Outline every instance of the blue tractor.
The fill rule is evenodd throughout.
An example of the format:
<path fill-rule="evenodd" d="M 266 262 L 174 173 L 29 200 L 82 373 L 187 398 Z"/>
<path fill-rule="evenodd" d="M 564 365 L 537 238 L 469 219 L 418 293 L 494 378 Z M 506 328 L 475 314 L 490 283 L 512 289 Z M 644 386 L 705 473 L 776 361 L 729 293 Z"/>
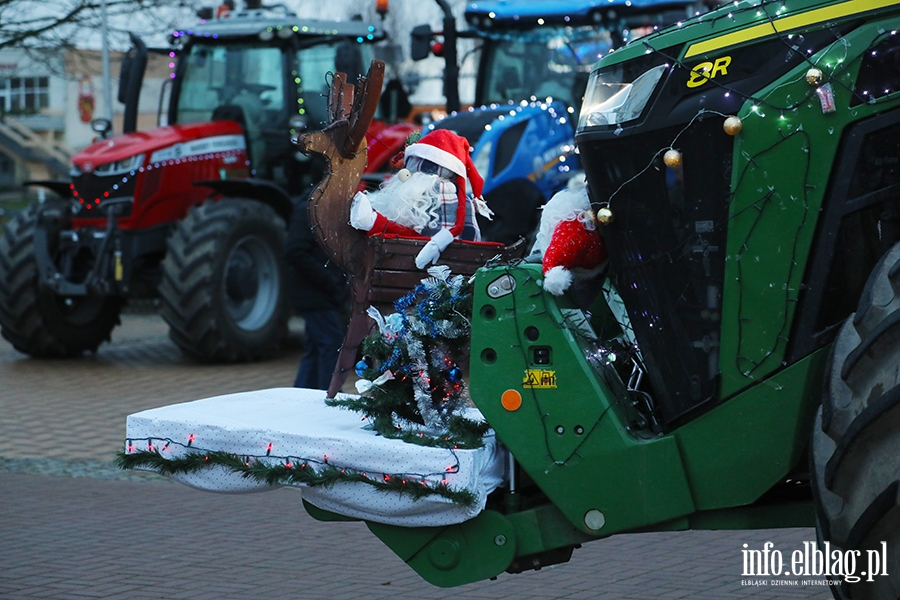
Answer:
<path fill-rule="evenodd" d="M 540 214 L 538 208 L 581 171 L 574 139 L 574 114 L 579 107 L 592 65 L 603 55 L 629 41 L 705 9 L 694 0 L 564 0 L 537 2 L 528 0 L 489 0 L 469 3 L 464 15 L 469 29 L 457 32 L 455 20 L 445 0 L 437 0 L 444 12 L 443 31 L 433 32 L 428 24 L 414 28 L 412 35 L 412 59 L 420 60 L 439 49 L 445 59 L 444 90 L 450 116 L 427 127 L 450 129 L 466 137 L 472 147 L 474 164 L 485 180 L 484 197 L 495 214 L 493 221 L 479 220 L 483 238 L 508 244 L 535 232 Z M 480 42 L 474 107 L 460 111 L 456 39 L 473 37 Z"/>

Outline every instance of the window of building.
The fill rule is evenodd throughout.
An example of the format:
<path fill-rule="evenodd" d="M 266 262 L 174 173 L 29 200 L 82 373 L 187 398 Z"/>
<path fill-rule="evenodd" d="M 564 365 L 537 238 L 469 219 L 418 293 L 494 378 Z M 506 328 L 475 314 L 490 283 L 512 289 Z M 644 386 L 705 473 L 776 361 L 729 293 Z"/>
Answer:
<path fill-rule="evenodd" d="M 49 106 L 49 77 L 13 77 L 11 78 L 0 78 L 0 110 L 13 113 L 26 112 L 36 112 Z"/>

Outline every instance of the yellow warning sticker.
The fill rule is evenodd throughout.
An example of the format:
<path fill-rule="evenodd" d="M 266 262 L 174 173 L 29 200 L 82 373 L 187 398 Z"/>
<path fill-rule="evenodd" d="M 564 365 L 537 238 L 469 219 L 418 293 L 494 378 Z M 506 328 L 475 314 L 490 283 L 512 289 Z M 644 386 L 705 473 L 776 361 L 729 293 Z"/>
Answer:
<path fill-rule="evenodd" d="M 528 388 L 556 388 L 557 386 L 555 371 L 539 369 L 530 369 L 526 370 L 523 382 L 523 387 Z"/>

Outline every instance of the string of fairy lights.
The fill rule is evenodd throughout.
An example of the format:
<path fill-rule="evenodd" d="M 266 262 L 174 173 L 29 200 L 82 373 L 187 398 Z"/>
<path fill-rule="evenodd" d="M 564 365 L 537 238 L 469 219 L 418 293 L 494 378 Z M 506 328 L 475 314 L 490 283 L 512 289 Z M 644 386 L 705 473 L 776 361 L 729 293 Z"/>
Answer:
<path fill-rule="evenodd" d="M 121 188 L 144 173 L 148 173 L 160 168 L 195 163 L 208 163 L 213 162 L 217 167 L 226 164 L 226 160 L 246 154 L 243 149 L 207 153 L 157 161 L 117 175 L 108 175 L 109 181 L 108 187 L 102 192 L 94 195 L 93 199 L 84 196 L 84 192 L 79 190 L 75 183 L 70 183 L 69 188 L 73 197 L 86 211 L 95 208 L 102 208 L 101 204 Z M 101 172 L 91 182 L 95 182 L 101 177 L 105 177 Z M 250 168 L 250 161 L 245 159 L 245 165 Z M 202 168 L 209 168 L 209 166 L 197 164 Z"/>
<path fill-rule="evenodd" d="M 740 189 L 751 170 L 758 167 L 763 156 L 799 136 L 806 140 L 803 150 L 802 210 L 795 229 L 786 282 L 791 282 L 796 275 L 799 233 L 807 224 L 810 208 L 809 193 L 814 187 L 810 183 L 809 135 L 798 125 L 788 124 L 785 114 L 819 102 L 825 113 L 834 111 L 831 85 L 837 86 L 864 105 L 873 105 L 893 100 L 890 89 L 858 90 L 848 81 L 849 71 L 861 56 L 877 54 L 877 46 L 897 35 L 897 30 L 886 30 L 875 36 L 866 49 L 849 62 L 849 43 L 833 25 L 826 28 L 834 34 L 834 40 L 814 54 L 812 47 L 802 52 L 793 33 L 781 32 L 775 25 L 778 18 L 787 11 L 786 2 L 778 0 L 765 0 L 750 3 L 742 7 L 740 2 L 734 2 L 735 9 L 727 14 L 700 14 L 677 25 L 686 26 L 703 22 L 710 24 L 723 19 L 735 20 L 739 14 L 755 10 L 755 16 L 772 24 L 772 31 L 786 48 L 801 57 L 808 67 L 807 72 L 792 80 L 771 89 L 763 96 L 748 94 L 707 75 L 704 82 L 721 90 L 725 96 L 734 95 L 749 103 L 749 111 L 742 117 L 702 108 L 668 145 L 661 148 L 651 157 L 646 166 L 620 185 L 605 199 L 592 201 L 600 221 L 607 225 L 613 221 L 615 208 L 611 202 L 634 181 L 658 163 L 661 154 L 667 167 L 678 167 L 682 161 L 681 153 L 676 149 L 678 140 L 699 119 L 715 116 L 724 118 L 723 128 L 728 135 L 738 135 L 748 117 L 765 118 L 768 110 L 776 113 L 779 140 L 748 157 L 744 168 L 735 181 L 728 198 L 722 200 L 730 203 Z M 789 304 L 797 302 L 799 291 L 797 286 L 784 285 L 784 310 L 771 346 L 763 349 L 761 358 L 752 358 L 746 354 L 744 331 L 751 325 L 744 316 L 744 296 L 752 292 L 742 287 L 737 299 L 739 336 L 738 349 L 735 359 L 738 372 L 751 379 L 768 357 L 775 354 L 779 343 L 787 343 L 787 329 L 789 325 Z M 745 253 L 749 241 L 778 190 L 768 189 L 760 197 L 739 210 L 733 210 L 725 219 L 729 221 L 755 210 L 754 220 L 741 244 L 739 255 Z M 658 54 L 675 68 L 691 70 L 684 62 L 652 45 L 660 33 L 653 33 L 639 40 L 648 53 Z M 781 88 L 805 80 L 810 85 L 798 99 L 777 102 L 770 100 Z M 737 260 L 738 279 L 743 281 L 741 260 Z M 725 223 L 717 223 L 716 228 L 722 227 Z"/>
<path fill-rule="evenodd" d="M 337 483 L 363 483 L 377 490 L 395 492 L 418 499 L 430 496 L 438 496 L 464 506 L 472 506 L 476 500 L 475 494 L 469 490 L 450 487 L 446 476 L 460 472 L 459 458 L 452 449 L 448 449 L 455 461 L 441 473 L 374 473 L 334 464 L 326 454 L 319 458 L 304 457 L 293 455 L 280 455 L 274 452 L 273 443 L 268 443 L 264 454 L 237 454 L 194 446 L 195 436 L 191 433 L 185 443 L 165 436 L 126 439 L 126 450 L 117 454 L 116 465 L 122 469 L 149 469 L 164 475 L 186 475 L 214 467 L 221 467 L 244 478 L 271 485 L 305 485 L 311 487 L 329 487 Z"/>
<path fill-rule="evenodd" d="M 787 342 L 787 330 L 789 323 L 787 310 L 779 311 L 780 323 L 776 324 L 777 332 L 773 346 L 766 348 L 762 359 L 755 360 L 742 353 L 747 342 L 744 330 L 751 325 L 748 320 L 741 317 L 746 295 L 753 292 L 742 285 L 738 299 L 738 349 L 735 359 L 739 372 L 750 379 L 767 358 L 774 353 L 779 342 Z M 802 195 L 802 212 L 792 236 L 793 242 L 786 281 L 791 281 L 797 265 L 798 246 L 801 238 L 800 233 L 805 226 L 809 212 L 808 185 L 810 165 L 808 152 L 800 152 L 804 159 Z M 753 223 L 740 247 L 739 256 L 743 256 L 748 253 L 747 244 L 761 221 L 765 210 L 773 205 L 775 194 L 773 190 L 768 190 L 763 197 L 742 210 L 735 213 L 732 219 L 746 212 L 755 215 Z M 770 147 L 757 154 L 748 162 L 738 179 L 739 184 L 749 171 L 763 155 L 774 150 L 779 146 L 799 136 L 808 144 L 809 140 L 807 133 L 801 130 L 795 130 Z M 797 290 L 784 285 L 785 304 L 796 300 Z M 737 260 L 738 280 L 743 281 L 743 260 Z"/>

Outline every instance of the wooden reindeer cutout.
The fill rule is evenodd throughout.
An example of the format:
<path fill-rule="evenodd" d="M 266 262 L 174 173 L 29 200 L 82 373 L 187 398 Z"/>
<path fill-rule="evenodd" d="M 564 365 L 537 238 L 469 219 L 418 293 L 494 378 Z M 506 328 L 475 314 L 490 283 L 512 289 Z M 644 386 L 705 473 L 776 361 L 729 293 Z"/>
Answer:
<path fill-rule="evenodd" d="M 329 122 L 323 130 L 302 135 L 297 142 L 304 152 L 317 154 L 325 160 L 325 175 L 312 192 L 309 202 L 309 221 L 317 241 L 329 257 L 350 274 L 353 302 L 350 323 L 327 394 L 330 399 L 337 394 L 357 361 L 357 349 L 373 325 L 365 310 L 371 305 L 386 308 L 417 285 L 426 274 L 415 267 L 414 258 L 428 240 L 367 235 L 349 225 L 350 205 L 360 183 L 367 156 L 365 134 L 376 112 L 384 77 L 384 62 L 374 59 L 367 75 L 358 80 L 358 91 L 342 72 L 334 75 L 328 101 Z M 453 242 L 441 255 L 440 263 L 449 267 L 454 274 L 469 275 L 492 259 L 506 261 L 522 257 L 526 250 L 524 240 L 510 246 L 495 243 Z"/>

